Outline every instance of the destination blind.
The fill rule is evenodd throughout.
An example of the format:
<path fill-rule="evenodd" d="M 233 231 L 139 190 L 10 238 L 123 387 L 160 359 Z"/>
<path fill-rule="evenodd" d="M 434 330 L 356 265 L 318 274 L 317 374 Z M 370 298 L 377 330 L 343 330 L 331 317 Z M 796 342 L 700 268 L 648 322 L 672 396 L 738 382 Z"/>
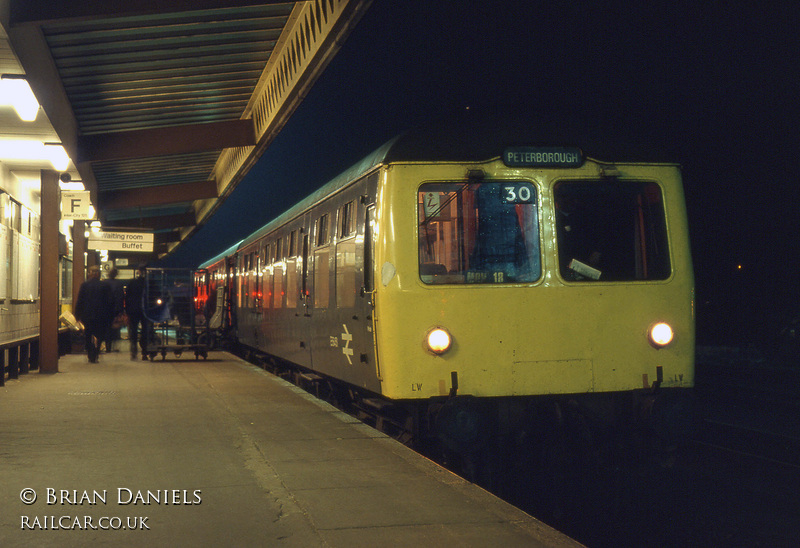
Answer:
<path fill-rule="evenodd" d="M 503 156 L 504 164 L 510 167 L 580 167 L 583 162 L 583 156 L 582 152 L 579 148 L 571 147 L 513 147 L 505 150 Z"/>

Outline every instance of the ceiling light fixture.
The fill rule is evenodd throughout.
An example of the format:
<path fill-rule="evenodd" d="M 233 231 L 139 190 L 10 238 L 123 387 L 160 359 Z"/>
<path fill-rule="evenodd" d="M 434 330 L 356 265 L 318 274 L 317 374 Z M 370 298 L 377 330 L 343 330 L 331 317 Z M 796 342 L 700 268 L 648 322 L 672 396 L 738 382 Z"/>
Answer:
<path fill-rule="evenodd" d="M 40 106 L 31 88 L 24 75 L 4 74 L 0 78 L 0 101 L 4 104 L 11 105 L 23 121 L 32 122 L 36 120 L 38 112 Z"/>
<path fill-rule="evenodd" d="M 27 161 L 40 162 L 49 161 L 55 170 L 60 171 L 64 171 L 68 168 L 70 160 L 63 146 L 58 143 L 43 143 L 39 141 L 29 140 L 4 140 L 0 139 L 0 161 L 5 160 Z"/>
<path fill-rule="evenodd" d="M 69 165 L 70 159 L 62 145 L 58 143 L 44 143 L 45 154 L 47 159 L 49 160 L 57 171 L 65 171 Z"/>

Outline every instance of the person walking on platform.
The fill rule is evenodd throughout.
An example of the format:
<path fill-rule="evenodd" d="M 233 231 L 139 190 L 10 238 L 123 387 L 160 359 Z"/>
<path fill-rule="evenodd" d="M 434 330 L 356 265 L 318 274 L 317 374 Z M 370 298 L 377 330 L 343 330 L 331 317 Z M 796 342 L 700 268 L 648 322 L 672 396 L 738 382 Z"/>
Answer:
<path fill-rule="evenodd" d="M 137 342 L 142 349 L 142 359 L 146 359 L 145 349 L 148 324 L 147 320 L 144 314 L 143 303 L 146 278 L 146 265 L 140 265 L 137 269 L 137 276 L 128 284 L 125 296 L 125 310 L 128 317 L 128 336 L 130 343 L 131 360 L 136 359 L 137 355 Z M 141 334 L 139 331 L 139 325 L 141 325 Z"/>
<path fill-rule="evenodd" d="M 124 283 L 117 279 L 118 273 L 117 267 L 112 267 L 108 273 L 108 277 L 105 282 L 112 288 L 112 304 L 113 308 L 111 317 L 112 321 L 107 333 L 107 338 L 105 342 L 107 352 L 118 351 L 118 349 L 114 349 L 114 342 L 120 339 L 120 332 L 121 328 L 124 323 L 123 319 L 125 311 L 124 297 L 125 293 Z"/>
<path fill-rule="evenodd" d="M 110 286 L 100 280 L 100 270 L 98 266 L 94 265 L 88 268 L 88 279 L 80 285 L 74 312 L 76 319 L 84 325 L 85 340 L 89 363 L 98 363 L 101 342 L 107 339 L 113 313 L 112 290 Z"/>

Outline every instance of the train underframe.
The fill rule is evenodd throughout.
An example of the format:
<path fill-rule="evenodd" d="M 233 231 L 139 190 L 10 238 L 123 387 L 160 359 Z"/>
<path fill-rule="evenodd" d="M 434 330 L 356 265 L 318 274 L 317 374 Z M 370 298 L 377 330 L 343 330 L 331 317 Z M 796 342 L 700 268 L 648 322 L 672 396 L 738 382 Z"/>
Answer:
<path fill-rule="evenodd" d="M 539 491 L 559 493 L 559 479 L 576 471 L 595 477 L 620 468 L 639 469 L 642 473 L 672 467 L 679 449 L 691 436 L 696 423 L 691 389 L 652 389 L 609 393 L 483 398 L 457 394 L 424 400 L 392 401 L 329 377 L 252 349 L 240 347 L 239 352 L 245 359 L 297 385 L 445 466 L 465 478 L 511 500 L 525 495 L 514 490 L 527 490 L 529 482 L 536 484 Z"/>

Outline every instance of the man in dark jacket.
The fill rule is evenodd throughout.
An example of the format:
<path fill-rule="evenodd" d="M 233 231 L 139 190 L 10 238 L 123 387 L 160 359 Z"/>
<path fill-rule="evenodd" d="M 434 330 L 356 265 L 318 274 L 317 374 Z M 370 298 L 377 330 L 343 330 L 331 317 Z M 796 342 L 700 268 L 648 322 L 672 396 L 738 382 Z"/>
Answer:
<path fill-rule="evenodd" d="M 125 289 L 124 284 L 121 280 L 117 279 L 118 271 L 116 267 L 112 267 L 108 273 L 108 278 L 104 281 L 112 288 L 112 302 L 113 306 L 112 321 L 107 333 L 106 346 L 106 352 L 119 351 L 119 349 L 114 347 L 114 342 L 120 339 L 120 330 L 124 320 L 123 315 L 125 311 L 124 302 Z"/>
<path fill-rule="evenodd" d="M 111 286 L 100 281 L 100 270 L 98 266 L 90 266 L 88 270 L 88 279 L 80 286 L 74 312 L 76 319 L 83 323 L 88 357 L 90 363 L 97 363 L 99 356 L 99 347 L 101 342 L 106 339 L 108 330 L 110 327 L 113 316 L 113 298 Z"/>
<path fill-rule="evenodd" d="M 146 359 L 145 348 L 148 325 L 143 309 L 143 301 L 146 279 L 146 265 L 140 265 L 137 269 L 137 275 L 127 286 L 125 296 L 125 309 L 128 319 L 128 335 L 130 343 L 130 347 L 131 359 L 136 359 L 137 355 L 137 342 L 141 346 L 142 352 L 142 359 Z M 141 323 L 141 333 L 138 331 Z"/>

